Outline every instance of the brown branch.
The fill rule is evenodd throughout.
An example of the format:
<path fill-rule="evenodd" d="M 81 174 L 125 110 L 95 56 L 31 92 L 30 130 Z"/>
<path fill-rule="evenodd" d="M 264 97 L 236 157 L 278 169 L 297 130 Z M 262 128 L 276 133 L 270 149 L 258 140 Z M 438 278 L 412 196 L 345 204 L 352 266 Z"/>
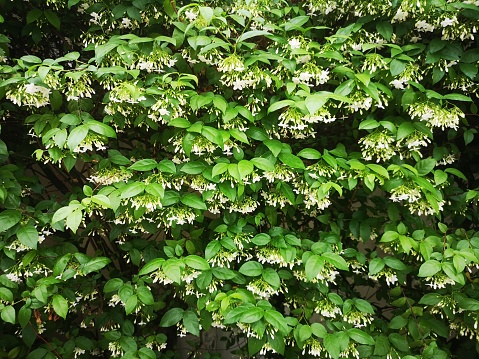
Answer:
<path fill-rule="evenodd" d="M 31 326 L 35 333 L 37 338 L 41 339 L 42 341 L 46 343 L 51 350 L 55 354 L 57 358 L 62 359 L 62 358 L 60 355 L 52 346 L 46 339 L 42 337 L 31 323 L 30 321 L 29 324 Z"/>

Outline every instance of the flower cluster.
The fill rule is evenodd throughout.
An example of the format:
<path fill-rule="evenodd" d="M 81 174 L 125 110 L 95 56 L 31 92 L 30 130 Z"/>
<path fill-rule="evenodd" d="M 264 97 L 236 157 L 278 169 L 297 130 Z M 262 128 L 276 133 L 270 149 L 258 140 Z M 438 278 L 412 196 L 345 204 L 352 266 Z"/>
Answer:
<path fill-rule="evenodd" d="M 39 108 L 48 105 L 50 102 L 50 89 L 46 87 L 32 83 L 23 84 L 9 89 L 6 94 L 6 98 L 13 102 L 15 104 L 19 106 L 24 105 Z"/>
<path fill-rule="evenodd" d="M 125 169 L 115 168 L 106 168 L 98 171 L 94 174 L 90 175 L 91 176 L 87 179 L 91 182 L 95 183 L 99 185 L 110 185 L 114 183 L 123 182 L 127 182 L 129 178 L 131 178 L 133 174 Z"/>
<path fill-rule="evenodd" d="M 98 151 L 102 151 L 106 149 L 105 145 L 108 141 L 106 137 L 101 135 L 90 132 L 87 135 L 81 142 L 73 151 L 73 152 L 77 153 L 81 153 L 90 152 L 94 150 Z"/>
<path fill-rule="evenodd" d="M 428 126 L 432 128 L 437 127 L 443 130 L 446 128 L 452 128 L 457 130 L 459 125 L 460 119 L 465 117 L 464 113 L 457 107 L 445 108 L 429 101 L 425 102 L 419 102 L 410 105 L 408 111 L 412 119 L 418 119 L 426 122 Z"/>
<path fill-rule="evenodd" d="M 361 147 L 363 158 L 366 160 L 372 160 L 376 157 L 376 162 L 384 161 L 388 160 L 396 154 L 396 150 L 392 145 L 395 141 L 393 137 L 389 135 L 388 130 L 375 130 L 375 131 L 367 135 L 359 140 Z"/>

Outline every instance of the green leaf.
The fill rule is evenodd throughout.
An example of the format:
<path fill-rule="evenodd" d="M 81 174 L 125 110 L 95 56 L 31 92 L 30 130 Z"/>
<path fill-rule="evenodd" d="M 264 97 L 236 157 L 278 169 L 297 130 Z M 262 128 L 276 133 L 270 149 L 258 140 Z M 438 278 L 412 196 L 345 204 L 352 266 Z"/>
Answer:
<path fill-rule="evenodd" d="M 156 355 L 154 351 L 151 349 L 147 347 L 143 347 L 138 350 L 138 355 L 140 359 L 156 359 Z"/>
<path fill-rule="evenodd" d="M 117 290 L 124 284 L 122 279 L 118 278 L 113 278 L 109 280 L 108 280 L 105 285 L 103 289 L 104 294 L 105 293 L 112 292 Z"/>
<path fill-rule="evenodd" d="M 65 319 L 67 315 L 68 311 L 68 302 L 63 296 L 58 294 L 54 294 L 52 298 L 52 305 L 55 312 L 61 317 Z"/>
<path fill-rule="evenodd" d="M 28 325 L 29 322 L 32 315 L 32 309 L 31 309 L 25 305 L 21 307 L 18 313 L 18 321 L 21 327 L 24 328 Z"/>
<path fill-rule="evenodd" d="M 273 287 L 277 290 L 280 286 L 280 278 L 277 272 L 272 268 L 266 268 L 265 270 L 264 268 L 262 275 L 263 279 Z"/>
<path fill-rule="evenodd" d="M 459 170 L 455 168 L 446 168 L 444 171 L 464 180 L 464 181 L 468 181 L 468 180 L 464 174 Z"/>
<path fill-rule="evenodd" d="M 302 15 L 304 16 L 296 16 L 292 18 L 286 23 L 284 25 L 285 31 L 296 30 L 302 30 L 302 25 L 303 25 L 308 21 L 310 17 L 308 16 Z"/>
<path fill-rule="evenodd" d="M 351 339 L 355 341 L 360 344 L 370 345 L 374 345 L 375 343 L 374 339 L 367 333 L 359 329 L 354 328 L 350 328 L 347 333 Z"/>
<path fill-rule="evenodd" d="M 273 103 L 268 109 L 268 113 L 270 113 L 282 108 L 289 106 L 294 106 L 295 104 L 295 102 L 291 100 L 283 100 Z"/>
<path fill-rule="evenodd" d="M 374 351 L 374 355 L 377 355 L 385 357 L 390 351 L 390 345 L 388 340 L 387 337 L 383 336 L 384 335 L 379 335 L 376 339 L 375 347 Z"/>
<path fill-rule="evenodd" d="M 449 93 L 451 94 L 447 94 L 442 98 L 449 100 L 459 101 L 466 102 L 472 102 L 472 99 L 468 96 L 463 95 L 458 93 Z"/>
<path fill-rule="evenodd" d="M 373 258 L 369 264 L 369 274 L 372 275 L 379 273 L 385 266 L 384 260 L 380 258 Z"/>
<path fill-rule="evenodd" d="M 0 213 L 0 232 L 2 232 L 6 231 L 18 223 L 21 219 L 21 212 L 14 210 L 6 210 Z"/>
<path fill-rule="evenodd" d="M 13 294 L 9 289 L 2 287 L 0 287 L 0 299 L 6 302 L 13 302 Z"/>
<path fill-rule="evenodd" d="M 311 115 L 313 115 L 328 101 L 329 97 L 327 94 L 323 93 L 324 94 L 316 94 L 310 95 L 306 97 L 305 102 L 306 107 Z"/>
<path fill-rule="evenodd" d="M 139 272 L 140 273 L 137 274 L 142 275 L 148 274 L 157 270 L 162 267 L 162 265 L 165 260 L 166 259 L 160 258 L 156 258 L 146 263 L 143 267 Z"/>
<path fill-rule="evenodd" d="M 209 242 L 205 250 L 205 258 L 206 260 L 210 260 L 212 258 L 220 251 L 222 247 L 221 243 L 217 240 L 215 240 L 210 242 Z"/>
<path fill-rule="evenodd" d="M 383 259 L 385 264 L 390 268 L 402 271 L 407 269 L 407 267 L 402 261 L 397 258 L 393 257 L 384 257 Z"/>
<path fill-rule="evenodd" d="M 250 38 L 259 36 L 270 35 L 270 33 L 266 31 L 262 30 L 252 30 L 244 33 L 237 39 L 237 43 L 242 42 Z"/>
<path fill-rule="evenodd" d="M 60 25 L 61 23 L 59 18 L 57 14 L 54 12 L 50 10 L 45 10 L 44 14 L 49 23 L 53 25 L 57 30 L 60 30 Z"/>
<path fill-rule="evenodd" d="M 436 260 L 429 260 L 424 263 L 423 263 L 419 269 L 418 277 L 431 277 L 440 271 L 441 271 L 442 267 L 441 268 L 441 263 Z"/>
<path fill-rule="evenodd" d="M 227 171 L 229 163 L 219 163 L 215 165 L 212 170 L 212 177 L 214 177 Z"/>
<path fill-rule="evenodd" d="M 143 193 L 146 187 L 145 183 L 141 182 L 133 182 L 128 184 L 120 189 L 121 193 L 120 197 L 121 199 L 125 199 L 133 197 Z"/>
<path fill-rule="evenodd" d="M 190 255 L 184 258 L 184 263 L 188 266 L 194 269 L 199 270 L 209 270 L 210 266 L 207 261 L 203 258 L 199 256 L 195 255 Z"/>
<path fill-rule="evenodd" d="M 249 161 L 256 167 L 264 171 L 274 171 L 274 165 L 272 162 L 265 158 L 254 158 Z"/>
<path fill-rule="evenodd" d="M 120 45 L 120 42 L 108 42 L 108 43 L 101 45 L 96 46 L 95 49 L 95 59 L 97 63 L 101 63 L 105 55 L 107 54 Z"/>
<path fill-rule="evenodd" d="M 176 118 L 168 122 L 168 125 L 173 127 L 182 128 L 187 128 L 191 127 L 191 123 L 186 119 L 182 118 Z"/>
<path fill-rule="evenodd" d="M 399 238 L 399 234 L 397 232 L 393 231 L 386 231 L 381 238 L 380 242 L 385 243 L 386 243 L 394 241 Z"/>
<path fill-rule="evenodd" d="M 349 270 L 349 267 L 347 262 L 339 255 L 335 253 L 330 252 L 326 252 L 321 255 L 321 257 L 338 269 L 341 270 Z"/>
<path fill-rule="evenodd" d="M 367 164 L 366 166 L 381 176 L 387 179 L 389 179 L 389 174 L 387 170 L 383 167 L 379 165 L 375 164 Z"/>
<path fill-rule="evenodd" d="M 76 209 L 72 212 L 70 213 L 66 219 L 65 224 L 71 231 L 75 233 L 80 225 L 83 218 L 83 213 L 81 209 Z"/>
<path fill-rule="evenodd" d="M 244 143 L 249 144 L 249 140 L 246 134 L 243 132 L 237 129 L 230 129 L 229 132 L 233 138 L 237 139 L 239 141 Z"/>
<path fill-rule="evenodd" d="M 418 171 L 418 175 L 420 176 L 424 176 L 431 172 L 434 168 L 436 165 L 436 160 L 435 160 L 431 158 L 427 158 L 420 161 L 415 165 L 416 170 Z"/>
<path fill-rule="evenodd" d="M 175 258 L 171 258 L 169 259 L 163 263 L 162 267 L 163 271 L 168 278 L 172 280 L 176 283 L 181 283 L 181 274 L 183 267 L 184 269 L 184 264 L 179 260 Z"/>
<path fill-rule="evenodd" d="M 163 198 L 162 197 L 161 202 L 163 206 L 167 206 L 178 203 L 180 200 L 180 196 L 178 192 L 174 191 L 166 191 Z"/>
<path fill-rule="evenodd" d="M 106 124 L 93 120 L 91 120 L 85 124 L 89 129 L 98 134 L 108 137 L 112 138 L 116 138 L 116 133 L 114 129 Z"/>
<path fill-rule="evenodd" d="M 203 201 L 200 197 L 193 193 L 185 193 L 180 199 L 181 203 L 189 207 L 201 210 L 206 210 L 207 208 L 206 204 Z"/>
<path fill-rule="evenodd" d="M 312 332 L 316 337 L 320 338 L 324 338 L 326 336 L 327 332 L 327 331 L 323 324 L 319 323 L 314 323 L 312 324 L 311 325 Z"/>
<path fill-rule="evenodd" d="M 391 333 L 389 336 L 389 340 L 392 345 L 397 349 L 404 352 L 407 352 L 410 348 L 409 344 L 406 338 L 406 337 L 403 336 L 397 333 Z"/>
<path fill-rule="evenodd" d="M 23 244 L 29 248 L 36 249 L 37 249 L 37 247 L 39 236 L 37 229 L 34 226 L 30 225 L 26 225 L 18 230 L 17 233 L 18 240 Z"/>
<path fill-rule="evenodd" d="M 231 176 L 238 181 L 241 181 L 241 177 L 238 170 L 238 164 L 229 164 L 228 167 L 228 171 Z"/>
<path fill-rule="evenodd" d="M 155 160 L 151 159 L 144 159 L 136 162 L 131 166 L 129 168 L 130 170 L 143 171 L 149 171 L 157 167 L 157 163 Z"/>
<path fill-rule="evenodd" d="M 188 332 L 196 336 L 199 336 L 199 322 L 197 314 L 190 310 L 189 310 L 184 313 L 183 320 L 183 324 Z"/>
<path fill-rule="evenodd" d="M 344 350 L 346 350 L 349 344 L 349 336 L 344 332 L 337 332 L 333 334 L 327 334 L 323 341 L 325 348 L 329 354 L 333 359 L 338 359 L 340 354 Z"/>
<path fill-rule="evenodd" d="M 324 266 L 324 260 L 321 256 L 314 254 L 307 259 L 305 266 L 305 270 L 306 278 L 310 281 L 314 278 L 320 273 Z"/>
<path fill-rule="evenodd" d="M 367 301 L 362 299 L 356 299 L 358 298 L 354 299 L 354 304 L 356 308 L 360 311 L 364 313 L 367 313 L 374 314 L 374 309 L 371 304 Z"/>
<path fill-rule="evenodd" d="M 302 325 L 299 330 L 298 336 L 300 341 L 303 342 L 304 342 L 310 338 L 311 338 L 312 334 L 312 330 L 310 326 L 308 325 Z"/>
<path fill-rule="evenodd" d="M 131 162 L 129 159 L 122 155 L 118 151 L 114 150 L 109 150 L 108 153 L 110 161 L 115 164 L 120 165 L 127 165 L 131 163 Z"/>
<path fill-rule="evenodd" d="M 163 316 L 161 320 L 159 325 L 162 327 L 169 327 L 177 324 L 183 317 L 184 310 L 180 308 L 176 307 L 167 311 Z"/>
<path fill-rule="evenodd" d="M 229 280 L 235 278 L 236 276 L 235 272 L 228 268 L 217 267 L 213 267 L 212 270 L 212 274 L 217 278 L 223 280 Z"/>
<path fill-rule="evenodd" d="M 269 323 L 275 328 L 277 328 L 280 332 L 285 333 L 285 334 L 289 332 L 289 328 L 287 324 L 285 319 L 282 314 L 275 310 L 270 310 L 266 309 L 264 313 L 264 319 Z"/>
<path fill-rule="evenodd" d="M 165 193 L 164 189 L 162 185 L 157 183 L 150 183 L 145 187 L 145 191 L 150 194 L 157 197 L 162 198 L 163 198 Z"/>
<path fill-rule="evenodd" d="M 469 63 L 460 63 L 459 66 L 460 69 L 462 73 L 463 73 L 469 78 L 472 80 L 475 78 L 478 73 L 478 68 L 475 64 Z"/>
<path fill-rule="evenodd" d="M 5 322 L 13 324 L 15 324 L 15 320 L 16 316 L 15 310 L 13 306 L 9 305 L 10 306 L 6 306 L 1 309 L 1 319 Z"/>
<path fill-rule="evenodd" d="M 406 67 L 406 63 L 397 59 L 393 59 L 390 64 L 390 72 L 392 76 L 396 76 L 402 73 Z"/>
<path fill-rule="evenodd" d="M 244 311 L 239 320 L 240 322 L 245 323 L 253 323 L 259 321 L 264 315 L 264 310 L 258 307 L 251 307 Z"/>
<path fill-rule="evenodd" d="M 300 158 L 292 154 L 288 153 L 280 153 L 278 158 L 286 165 L 291 167 L 292 168 L 303 169 L 305 168 L 304 164 Z"/>
<path fill-rule="evenodd" d="M 391 319 L 388 326 L 391 329 L 401 329 L 406 327 L 408 323 L 408 319 L 405 318 L 401 316 L 396 316 Z"/>
<path fill-rule="evenodd" d="M 181 167 L 181 171 L 188 174 L 199 174 L 203 173 L 206 167 L 204 163 L 196 161 L 192 161 L 185 164 Z"/>
<path fill-rule="evenodd" d="M 248 305 L 242 305 L 232 309 L 232 310 L 227 313 L 225 317 L 224 324 L 232 324 L 238 322 L 241 317 L 248 309 L 254 307 L 250 304 L 246 304 Z"/>
<path fill-rule="evenodd" d="M 254 261 L 248 261 L 244 263 L 243 264 L 239 270 L 240 273 L 246 276 L 253 277 L 261 275 L 263 272 L 263 266 L 261 263 Z"/>
<path fill-rule="evenodd" d="M 241 179 L 245 179 L 248 175 L 252 173 L 254 169 L 254 164 L 249 161 L 245 160 L 241 160 L 238 164 L 238 171 Z"/>
<path fill-rule="evenodd" d="M 463 309 L 464 310 L 477 312 L 479 309 L 479 301 L 475 299 L 466 297 L 462 295 L 456 295 L 455 298 L 457 300 L 459 307 Z"/>
<path fill-rule="evenodd" d="M 257 245 L 258 245 L 262 246 L 267 244 L 271 241 L 271 237 L 266 233 L 260 233 L 253 237 L 251 241 L 251 242 Z"/>
<path fill-rule="evenodd" d="M 74 151 L 80 143 L 84 140 L 88 133 L 88 127 L 85 125 L 81 125 L 79 126 L 74 128 L 70 133 L 68 137 L 67 144 L 68 148 L 72 151 Z"/>
<path fill-rule="evenodd" d="M 376 29 L 380 35 L 384 37 L 387 41 L 390 41 L 393 33 L 393 27 L 391 23 L 389 22 L 383 21 L 376 24 Z"/>
<path fill-rule="evenodd" d="M 41 9 L 34 8 L 27 13 L 26 19 L 26 23 L 29 24 L 37 20 L 43 15 L 43 11 L 39 10 Z M 41 59 L 37 59 L 39 60 L 38 63 L 42 63 Z M 26 62 L 30 62 L 32 61 L 28 61 Z M 35 63 L 34 61 L 33 63 Z"/>
<path fill-rule="evenodd" d="M 105 257 L 97 257 L 90 260 L 86 263 L 80 266 L 80 271 L 85 275 L 95 271 L 97 271 L 103 268 L 112 261 L 109 258 Z"/>
<path fill-rule="evenodd" d="M 297 156 L 300 157 L 313 160 L 320 159 L 321 157 L 321 156 L 320 152 L 314 149 L 310 148 L 305 148 L 298 153 Z"/>
<path fill-rule="evenodd" d="M 125 305 L 125 312 L 127 315 L 133 313 L 135 310 L 137 306 L 138 302 L 138 296 L 134 294 L 135 295 L 132 295 L 126 300 Z"/>
<path fill-rule="evenodd" d="M 374 119 L 369 119 L 362 121 L 359 126 L 359 130 L 365 130 L 374 129 L 380 126 L 379 122 L 378 122 Z"/>
<path fill-rule="evenodd" d="M 205 289 L 209 286 L 212 281 L 212 271 L 210 270 L 204 270 L 206 271 L 202 271 L 200 275 L 196 278 L 196 283 L 199 289 Z"/>
<path fill-rule="evenodd" d="M 430 305 L 435 305 L 439 303 L 443 298 L 443 296 L 439 294 L 435 293 L 427 293 L 420 299 L 419 304 Z"/>
<path fill-rule="evenodd" d="M 397 131 L 396 138 L 398 140 L 402 139 L 408 136 L 414 132 L 415 130 L 415 128 L 413 124 L 409 122 L 403 122 L 399 127 Z"/>

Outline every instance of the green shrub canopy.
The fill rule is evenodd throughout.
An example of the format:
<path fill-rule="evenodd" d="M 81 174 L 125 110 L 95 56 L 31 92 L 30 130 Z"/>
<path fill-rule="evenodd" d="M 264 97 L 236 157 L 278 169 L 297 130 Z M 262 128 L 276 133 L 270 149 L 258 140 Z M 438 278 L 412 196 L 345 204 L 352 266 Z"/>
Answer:
<path fill-rule="evenodd" d="M 443 358 L 475 352 L 479 314 L 478 157 L 478 50 L 479 2 L 446 0 L 284 0 L 188 1 L 176 0 L 46 0 L 15 1 L 0 0 L 0 115 L 0 357 L 36 359 L 114 357 L 150 359 L 179 357 L 178 338 L 189 335 L 191 357 L 220 358 L 219 347 L 206 336 L 215 328 L 221 328 L 229 350 L 243 357 L 290 358 Z"/>

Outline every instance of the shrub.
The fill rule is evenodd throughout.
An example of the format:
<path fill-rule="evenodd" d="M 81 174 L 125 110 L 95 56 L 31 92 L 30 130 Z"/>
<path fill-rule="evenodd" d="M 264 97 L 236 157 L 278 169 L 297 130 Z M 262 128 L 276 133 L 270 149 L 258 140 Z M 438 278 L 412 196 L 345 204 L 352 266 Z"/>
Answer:
<path fill-rule="evenodd" d="M 115 357 L 148 359 L 178 357 L 178 338 L 190 334 L 192 354 L 213 358 L 219 347 L 204 338 L 214 328 L 222 328 L 230 351 L 242 356 L 348 358 L 447 358 L 476 343 L 479 317 L 479 292 L 477 270 L 479 263 L 477 138 L 478 43 L 476 37 L 479 14 L 478 1 L 402 0 L 208 1 L 189 1 L 1 0 L 0 49 L 1 62 L 0 219 L 0 354 L 9 358 L 64 358 Z"/>

